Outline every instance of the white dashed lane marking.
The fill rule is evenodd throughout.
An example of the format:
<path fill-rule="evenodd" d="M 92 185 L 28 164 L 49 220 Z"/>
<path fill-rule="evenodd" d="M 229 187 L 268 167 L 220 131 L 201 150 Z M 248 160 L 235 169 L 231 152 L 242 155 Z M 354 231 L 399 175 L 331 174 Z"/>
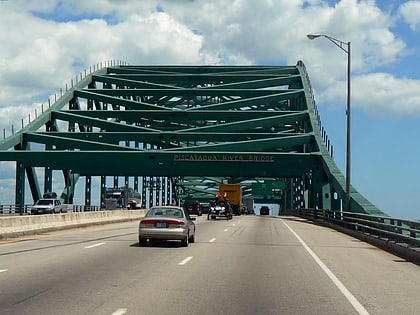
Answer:
<path fill-rule="evenodd" d="M 9 270 L 7 269 L 0 269 L 0 273 L 6 272 Z"/>
<path fill-rule="evenodd" d="M 117 309 L 116 311 L 111 314 L 112 315 L 122 315 L 127 313 L 127 309 L 125 308 L 120 308 L 122 309 Z"/>
<path fill-rule="evenodd" d="M 216 239 L 217 238 L 213 238 L 209 240 L 209 243 L 211 243 L 215 241 Z"/>
<path fill-rule="evenodd" d="M 101 242 L 103 243 L 92 244 L 94 245 L 87 246 L 84 248 L 88 249 L 100 246 L 106 244 L 105 242 Z"/>
<path fill-rule="evenodd" d="M 186 258 L 185 259 L 178 263 L 178 265 L 184 265 L 188 263 L 188 262 L 194 257 L 190 256 Z"/>

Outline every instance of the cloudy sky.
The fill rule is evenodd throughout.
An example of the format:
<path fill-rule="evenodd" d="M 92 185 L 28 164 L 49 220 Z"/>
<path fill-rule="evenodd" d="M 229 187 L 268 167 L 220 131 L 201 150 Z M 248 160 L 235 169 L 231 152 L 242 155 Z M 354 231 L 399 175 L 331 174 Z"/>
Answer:
<path fill-rule="evenodd" d="M 411 219 L 420 219 L 420 207 L 417 201 L 420 172 L 420 39 L 420 1 L 375 0 L 228 0 L 63 0 L 0 0 L 0 86 L 0 122 L 1 138 L 11 133 L 11 125 L 18 130 L 23 118 L 26 122 L 52 94 L 57 93 L 78 74 L 93 65 L 109 60 L 121 60 L 133 64 L 168 64 L 219 65 L 224 64 L 295 65 L 298 60 L 304 61 L 309 73 L 323 124 L 334 147 L 334 159 L 344 174 L 346 125 L 345 109 L 347 55 L 325 38 L 310 40 L 305 36 L 309 33 L 326 34 L 351 44 L 352 98 L 352 185 L 380 209 L 393 216 Z M 0 202 L 11 203 L 8 185 L 15 180 L 6 178 L 5 164 L 0 166 Z"/>

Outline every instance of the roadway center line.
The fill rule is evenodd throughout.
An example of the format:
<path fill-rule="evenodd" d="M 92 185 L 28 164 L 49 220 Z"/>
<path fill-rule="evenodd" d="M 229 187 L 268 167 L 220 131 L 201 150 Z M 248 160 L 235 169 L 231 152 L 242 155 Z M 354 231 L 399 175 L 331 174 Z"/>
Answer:
<path fill-rule="evenodd" d="M 9 270 L 7 269 L 2 269 L 1 268 L 0 273 L 7 272 Z"/>
<path fill-rule="evenodd" d="M 102 243 L 93 244 L 95 245 L 86 246 L 85 248 L 88 249 L 92 248 L 106 244 L 105 242 L 100 242 Z"/>
<path fill-rule="evenodd" d="M 291 227 L 281 218 L 282 223 L 287 227 L 298 240 L 315 261 L 327 275 L 330 279 L 342 293 L 358 313 L 362 315 L 369 315 L 368 311 L 364 307 L 354 296 L 344 285 L 331 271 L 320 259 L 309 247 Z"/>
<path fill-rule="evenodd" d="M 190 260 L 194 257 L 190 256 L 186 258 L 185 259 L 178 263 L 178 265 L 184 265 L 190 261 Z"/>
<path fill-rule="evenodd" d="M 228 228 L 227 228 L 223 231 L 226 232 L 228 231 Z"/>
<path fill-rule="evenodd" d="M 217 238 L 213 238 L 209 240 L 209 243 L 211 243 L 215 241 L 216 239 Z"/>

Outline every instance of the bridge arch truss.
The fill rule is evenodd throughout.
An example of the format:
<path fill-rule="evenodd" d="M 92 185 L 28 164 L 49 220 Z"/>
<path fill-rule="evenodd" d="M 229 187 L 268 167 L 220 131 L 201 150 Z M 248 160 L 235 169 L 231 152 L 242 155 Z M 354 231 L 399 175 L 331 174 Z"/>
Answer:
<path fill-rule="evenodd" d="M 76 184 L 84 178 L 84 201 L 87 206 L 92 204 L 92 176 L 100 177 L 100 198 L 103 205 L 104 192 L 110 177 L 113 186 L 131 185 L 143 195 L 143 206 L 178 202 L 187 196 L 206 201 L 214 197 L 219 183 L 241 183 L 245 197 L 252 196 L 252 186 L 267 182 L 280 183 L 277 190 L 262 198 L 280 203 L 282 209 L 308 208 L 341 209 L 345 198 L 345 179 L 332 158 L 331 148 L 321 127 L 308 75 L 303 63 L 299 61 L 295 66 L 164 66 L 120 65 L 105 67 L 85 76 L 31 123 L 0 142 L 0 161 L 14 161 L 16 166 L 15 189 L 15 203 L 22 206 L 28 193 L 35 202 L 45 192 L 53 190 L 53 171 L 63 174 L 59 177 L 60 197 L 66 203 L 73 203 Z M 352 187 L 350 207 L 353 212 L 382 213 Z"/>

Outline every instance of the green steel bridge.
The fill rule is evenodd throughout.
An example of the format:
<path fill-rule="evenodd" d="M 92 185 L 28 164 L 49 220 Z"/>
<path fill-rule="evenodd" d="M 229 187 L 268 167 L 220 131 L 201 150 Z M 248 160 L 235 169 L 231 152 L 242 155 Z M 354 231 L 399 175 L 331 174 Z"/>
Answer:
<path fill-rule="evenodd" d="M 85 205 L 92 205 L 92 200 L 98 200 L 103 205 L 106 188 L 133 187 L 141 194 L 143 207 L 159 204 L 178 203 L 187 197 L 205 201 L 214 198 L 220 183 L 240 183 L 243 188 L 243 196 L 267 203 L 279 203 L 282 210 L 306 208 L 340 210 L 377 215 L 384 214 L 351 186 L 350 209 L 344 209 L 346 197 L 345 178 L 332 159 L 332 148 L 321 125 L 305 65 L 300 61 L 294 66 L 153 66 L 131 65 L 113 62 L 81 74 L 27 125 L 9 135 L 4 134 L 0 142 L 0 162 L 11 161 L 15 167 L 15 205 L 31 204 L 42 197 L 45 192 L 57 191 L 63 203 L 74 203 L 76 187 L 81 187 Z M 100 185 L 98 196 L 92 196 L 94 184 Z"/>

